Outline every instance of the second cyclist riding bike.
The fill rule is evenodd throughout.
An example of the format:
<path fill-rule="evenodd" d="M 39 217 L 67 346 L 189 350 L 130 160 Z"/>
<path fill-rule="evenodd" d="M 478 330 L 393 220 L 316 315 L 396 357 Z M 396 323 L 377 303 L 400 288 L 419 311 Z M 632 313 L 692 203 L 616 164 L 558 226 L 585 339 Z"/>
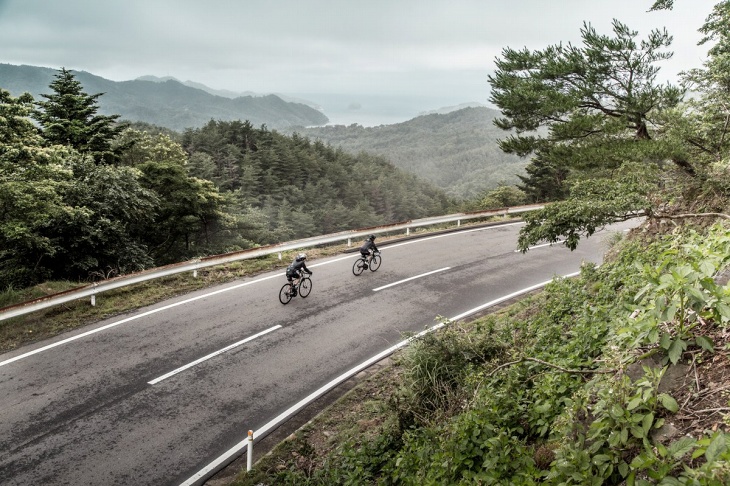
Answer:
<path fill-rule="evenodd" d="M 378 269 L 380 265 L 382 260 L 379 251 L 374 251 L 371 255 L 365 256 L 363 255 L 355 261 L 354 265 L 352 270 L 354 275 L 359 276 L 365 269 L 369 269 L 370 271 L 374 272 Z"/>

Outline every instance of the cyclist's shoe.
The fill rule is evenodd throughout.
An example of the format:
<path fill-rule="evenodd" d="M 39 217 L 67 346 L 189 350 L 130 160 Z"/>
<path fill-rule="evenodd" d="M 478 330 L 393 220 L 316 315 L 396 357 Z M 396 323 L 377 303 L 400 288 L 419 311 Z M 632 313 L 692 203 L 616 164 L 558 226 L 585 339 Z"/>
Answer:
<path fill-rule="evenodd" d="M 297 291 L 296 290 L 292 290 L 290 293 L 291 296 L 294 297 L 297 295 Z"/>
<path fill-rule="evenodd" d="M 368 265 L 367 264 L 363 264 L 363 269 L 368 269 Z"/>

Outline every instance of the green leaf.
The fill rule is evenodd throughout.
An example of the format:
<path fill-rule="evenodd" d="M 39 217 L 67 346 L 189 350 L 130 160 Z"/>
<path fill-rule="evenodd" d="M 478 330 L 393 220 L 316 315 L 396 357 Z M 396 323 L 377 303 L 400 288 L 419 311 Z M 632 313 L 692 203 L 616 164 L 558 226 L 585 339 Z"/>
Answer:
<path fill-rule="evenodd" d="M 607 462 L 611 460 L 611 456 L 603 454 L 598 454 L 600 455 L 595 455 L 592 460 L 593 464 L 597 466 L 598 466 Z"/>
<path fill-rule="evenodd" d="M 714 265 L 707 260 L 702 260 L 699 265 L 699 268 L 704 277 L 709 277 L 713 276 L 716 270 L 716 269 L 715 265 Z"/>
<path fill-rule="evenodd" d="M 666 393 L 661 393 L 658 397 L 663 407 L 672 412 L 675 413 L 679 410 L 678 404 L 675 399 Z"/>
<path fill-rule="evenodd" d="M 672 364 L 676 364 L 681 358 L 683 352 L 686 348 L 686 342 L 679 338 L 673 341 L 668 351 L 668 355 L 670 360 Z"/>
<path fill-rule="evenodd" d="M 695 299 L 695 301 L 701 304 L 705 304 L 707 300 L 705 295 L 699 290 L 695 287 L 691 286 L 690 287 L 686 287 L 686 290 L 689 295 Z"/>
<path fill-rule="evenodd" d="M 638 397 L 633 399 L 629 402 L 627 406 L 627 410 L 633 410 L 643 403 L 643 400 L 640 398 L 642 397 Z"/>
<path fill-rule="evenodd" d="M 644 430 L 640 427 L 634 426 L 630 429 L 633 436 L 640 439 L 645 437 L 645 435 Z"/>
<path fill-rule="evenodd" d="M 663 333 L 662 332 L 661 337 L 659 344 L 662 349 L 668 350 L 671 345 L 672 341 L 671 340 L 671 335 L 667 333 Z"/>
<path fill-rule="evenodd" d="M 694 438 L 685 436 L 672 443 L 669 447 L 668 450 L 669 453 L 673 458 L 678 459 L 682 457 L 687 453 L 696 445 L 696 441 Z"/>
<path fill-rule="evenodd" d="M 648 414 L 644 416 L 642 423 L 642 427 L 644 430 L 645 434 L 649 432 L 653 423 L 654 419 L 654 417 L 653 413 L 648 413 Z"/>
<path fill-rule="evenodd" d="M 697 345 L 698 345 L 702 348 L 711 352 L 715 351 L 714 350 L 714 344 L 710 337 L 705 336 L 701 335 L 695 337 L 695 341 Z"/>
<path fill-rule="evenodd" d="M 618 404 L 614 404 L 611 408 L 610 412 L 610 416 L 615 419 L 618 419 L 623 418 L 624 413 L 624 409 L 619 405 Z"/>
<path fill-rule="evenodd" d="M 723 320 L 726 321 L 730 320 L 730 306 L 729 306 L 723 302 L 716 302 L 715 307 L 720 314 Z"/>
<path fill-rule="evenodd" d="M 705 452 L 705 456 L 708 462 L 713 462 L 719 455 L 723 453 L 727 450 L 727 446 L 724 434 L 718 433 L 716 437 L 712 441 Z"/>
<path fill-rule="evenodd" d="M 673 304 L 670 304 L 663 309 L 660 315 L 660 319 L 663 321 L 670 321 L 674 320 L 676 314 L 679 307 Z"/>

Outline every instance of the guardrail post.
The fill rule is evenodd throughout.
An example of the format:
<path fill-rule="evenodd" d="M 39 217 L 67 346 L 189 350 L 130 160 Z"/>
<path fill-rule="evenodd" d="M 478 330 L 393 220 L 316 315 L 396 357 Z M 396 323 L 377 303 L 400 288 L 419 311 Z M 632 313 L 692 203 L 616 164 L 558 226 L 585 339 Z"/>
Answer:
<path fill-rule="evenodd" d="M 252 469 L 253 445 L 253 431 L 249 429 L 248 434 L 247 457 L 247 471 L 250 471 Z"/>

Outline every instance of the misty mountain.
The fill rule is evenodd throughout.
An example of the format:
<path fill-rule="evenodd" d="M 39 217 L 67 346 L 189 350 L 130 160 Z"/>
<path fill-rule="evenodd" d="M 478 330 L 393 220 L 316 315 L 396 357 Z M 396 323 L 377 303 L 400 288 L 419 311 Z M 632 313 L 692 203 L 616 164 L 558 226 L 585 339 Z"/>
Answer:
<path fill-rule="evenodd" d="M 212 94 L 202 89 L 186 85 L 174 79 L 167 79 L 161 82 L 141 79 L 119 82 L 113 81 L 82 71 L 72 71 L 88 94 L 105 93 L 99 99 L 99 114 L 106 115 L 120 114 L 124 120 L 145 122 L 178 131 L 202 126 L 211 120 L 227 121 L 248 120 L 255 126 L 265 125 L 272 129 L 281 129 L 293 126 L 313 126 L 326 124 L 329 120 L 323 113 L 305 104 L 286 101 L 277 95 L 226 97 Z M 42 99 L 40 95 L 50 93 L 49 86 L 58 70 L 49 68 L 23 65 L 0 64 L 0 87 L 10 92 L 12 96 L 18 96 L 24 92 L 29 92 L 37 99 Z"/>
<path fill-rule="evenodd" d="M 158 82 L 165 82 L 169 80 L 177 81 L 184 85 L 202 90 L 214 95 L 233 99 L 246 96 L 260 97 L 272 94 L 280 98 L 285 101 L 293 103 L 300 103 L 316 109 L 319 111 L 323 111 L 319 105 L 309 100 L 280 93 L 258 93 L 251 91 L 238 92 L 229 90 L 212 88 L 204 84 L 190 80 L 182 81 L 170 76 L 162 77 L 158 77 L 151 75 L 147 75 L 136 78 L 138 80 Z"/>
<path fill-rule="evenodd" d="M 501 151 L 496 143 L 498 139 L 505 138 L 508 134 L 493 125 L 493 120 L 501 115 L 499 111 L 484 106 L 474 106 L 444 113 L 436 113 L 420 116 L 402 123 L 372 127 L 363 127 L 357 124 L 303 128 L 299 127 L 286 130 L 326 143 L 352 153 L 366 152 L 382 155 L 394 165 L 436 185 L 451 196 L 464 199 L 474 198 L 502 184 L 514 184 L 519 182 L 518 174 L 523 175 L 527 160 Z"/>
<path fill-rule="evenodd" d="M 187 86 L 205 91 L 213 95 L 233 99 L 244 96 L 261 96 L 261 94 L 249 91 L 243 92 L 238 92 L 221 89 L 215 89 L 203 84 L 189 80 L 183 81 L 171 76 L 159 77 L 151 75 L 137 77 L 136 80 L 145 81 L 150 81 L 159 83 L 163 83 L 169 81 L 175 81 Z"/>

